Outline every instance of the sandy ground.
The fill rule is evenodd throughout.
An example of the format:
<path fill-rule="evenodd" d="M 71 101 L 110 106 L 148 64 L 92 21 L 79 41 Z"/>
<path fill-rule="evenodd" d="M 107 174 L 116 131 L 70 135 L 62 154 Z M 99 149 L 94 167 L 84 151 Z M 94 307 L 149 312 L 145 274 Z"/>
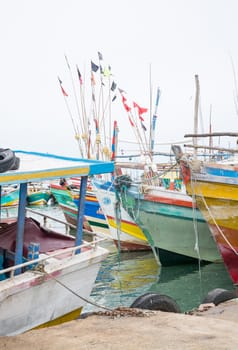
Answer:
<path fill-rule="evenodd" d="M 141 349 L 146 350 L 161 349 L 166 350 L 172 349 L 217 350 L 221 349 L 234 350 L 238 350 L 238 335 L 237 331 L 238 321 L 238 301 L 235 299 L 221 304 L 206 311 L 200 312 L 195 310 L 193 315 L 178 314 L 158 311 L 152 311 L 146 310 L 135 313 L 137 316 L 123 312 L 124 316 L 118 314 L 113 316 L 99 315 L 92 315 L 85 318 L 63 324 L 59 326 L 31 331 L 17 336 L 7 337 L 0 337 L 0 349 L 15 350 L 62 350 L 89 350 L 93 349 L 102 350 L 116 349 L 130 350 Z"/>

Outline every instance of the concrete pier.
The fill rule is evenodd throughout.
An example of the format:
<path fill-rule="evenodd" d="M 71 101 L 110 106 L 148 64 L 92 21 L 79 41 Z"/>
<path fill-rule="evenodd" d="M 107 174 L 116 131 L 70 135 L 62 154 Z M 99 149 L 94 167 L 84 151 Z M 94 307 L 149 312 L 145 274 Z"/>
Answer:
<path fill-rule="evenodd" d="M 218 350 L 222 349 L 233 350 L 238 350 L 238 337 L 237 333 L 238 321 L 238 299 L 234 299 L 215 306 L 207 305 L 194 310 L 189 314 L 171 313 L 158 311 L 131 309 L 132 311 L 128 312 L 128 308 L 123 308 L 119 311 L 91 315 L 85 318 L 66 323 L 59 326 L 31 331 L 14 337 L 0 337 L 0 349 L 11 350 L 28 350 L 32 349 L 49 350 L 89 350 L 93 349 L 102 350 L 136 350 L 140 349 L 145 350 L 164 349 L 168 350 L 173 349 L 180 350 Z"/>

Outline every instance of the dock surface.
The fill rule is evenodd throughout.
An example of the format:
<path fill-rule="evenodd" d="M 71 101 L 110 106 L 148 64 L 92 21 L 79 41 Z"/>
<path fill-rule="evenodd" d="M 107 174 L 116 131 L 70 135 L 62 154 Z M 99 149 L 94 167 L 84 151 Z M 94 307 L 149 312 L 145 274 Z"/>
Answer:
<path fill-rule="evenodd" d="M 63 350 L 67 349 L 74 350 L 89 350 L 93 349 L 102 350 L 130 350 L 141 349 L 145 350 L 164 349 L 202 350 L 206 349 L 211 350 L 218 350 L 222 349 L 233 350 L 238 350 L 238 337 L 237 333 L 238 321 L 238 299 L 234 299 L 208 309 L 207 311 L 194 311 L 193 315 L 146 310 L 142 312 L 122 315 L 116 314 L 90 315 L 84 319 L 80 319 L 63 324 L 58 326 L 30 331 L 23 334 L 11 337 L 0 337 L 0 349 L 11 350 L 33 350 Z"/>

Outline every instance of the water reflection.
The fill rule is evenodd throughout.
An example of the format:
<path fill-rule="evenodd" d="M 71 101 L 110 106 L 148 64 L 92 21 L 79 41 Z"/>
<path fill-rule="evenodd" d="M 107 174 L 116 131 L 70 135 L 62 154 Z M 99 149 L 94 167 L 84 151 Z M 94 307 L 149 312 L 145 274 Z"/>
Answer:
<path fill-rule="evenodd" d="M 209 291 L 215 288 L 222 288 L 230 290 L 234 289 L 232 282 L 223 263 L 212 263 L 201 266 L 197 264 L 192 264 L 169 267 L 163 267 L 158 282 L 153 285 L 150 290 L 162 293 L 174 298 L 179 305 L 182 311 L 188 311 L 199 305 L 203 300 Z"/>
<path fill-rule="evenodd" d="M 118 256 L 117 252 L 110 242 L 107 242 L 107 248 L 111 251 L 108 257 L 103 263 L 101 268 L 91 295 L 91 299 L 98 304 L 111 308 L 122 306 L 130 306 L 137 297 L 147 292 L 158 292 L 169 296 L 176 300 L 183 312 L 190 310 L 198 306 L 202 301 L 209 291 L 215 288 L 222 288 L 232 290 L 233 286 L 229 276 L 223 264 L 209 264 L 201 266 L 197 264 L 191 264 L 169 267 L 162 267 L 158 266 L 152 252 L 145 252 L 123 253 Z M 88 305 L 83 312 L 97 310 L 96 306 Z"/>

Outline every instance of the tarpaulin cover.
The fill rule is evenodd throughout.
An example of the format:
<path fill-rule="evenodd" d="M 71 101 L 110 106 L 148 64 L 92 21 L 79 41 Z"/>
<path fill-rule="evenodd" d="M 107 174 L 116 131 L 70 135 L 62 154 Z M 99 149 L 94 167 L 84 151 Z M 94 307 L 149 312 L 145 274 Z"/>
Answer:
<path fill-rule="evenodd" d="M 23 254 L 27 258 L 28 246 L 32 243 L 40 243 L 39 252 L 42 253 L 47 252 L 74 246 L 75 244 L 75 239 L 71 237 L 63 235 L 53 231 L 45 229 L 41 227 L 39 222 L 32 218 L 26 218 L 25 221 L 24 237 Z M 16 242 L 17 222 L 13 222 L 15 223 L 1 225 L 0 230 L 0 248 L 1 248 L 15 252 Z"/>

